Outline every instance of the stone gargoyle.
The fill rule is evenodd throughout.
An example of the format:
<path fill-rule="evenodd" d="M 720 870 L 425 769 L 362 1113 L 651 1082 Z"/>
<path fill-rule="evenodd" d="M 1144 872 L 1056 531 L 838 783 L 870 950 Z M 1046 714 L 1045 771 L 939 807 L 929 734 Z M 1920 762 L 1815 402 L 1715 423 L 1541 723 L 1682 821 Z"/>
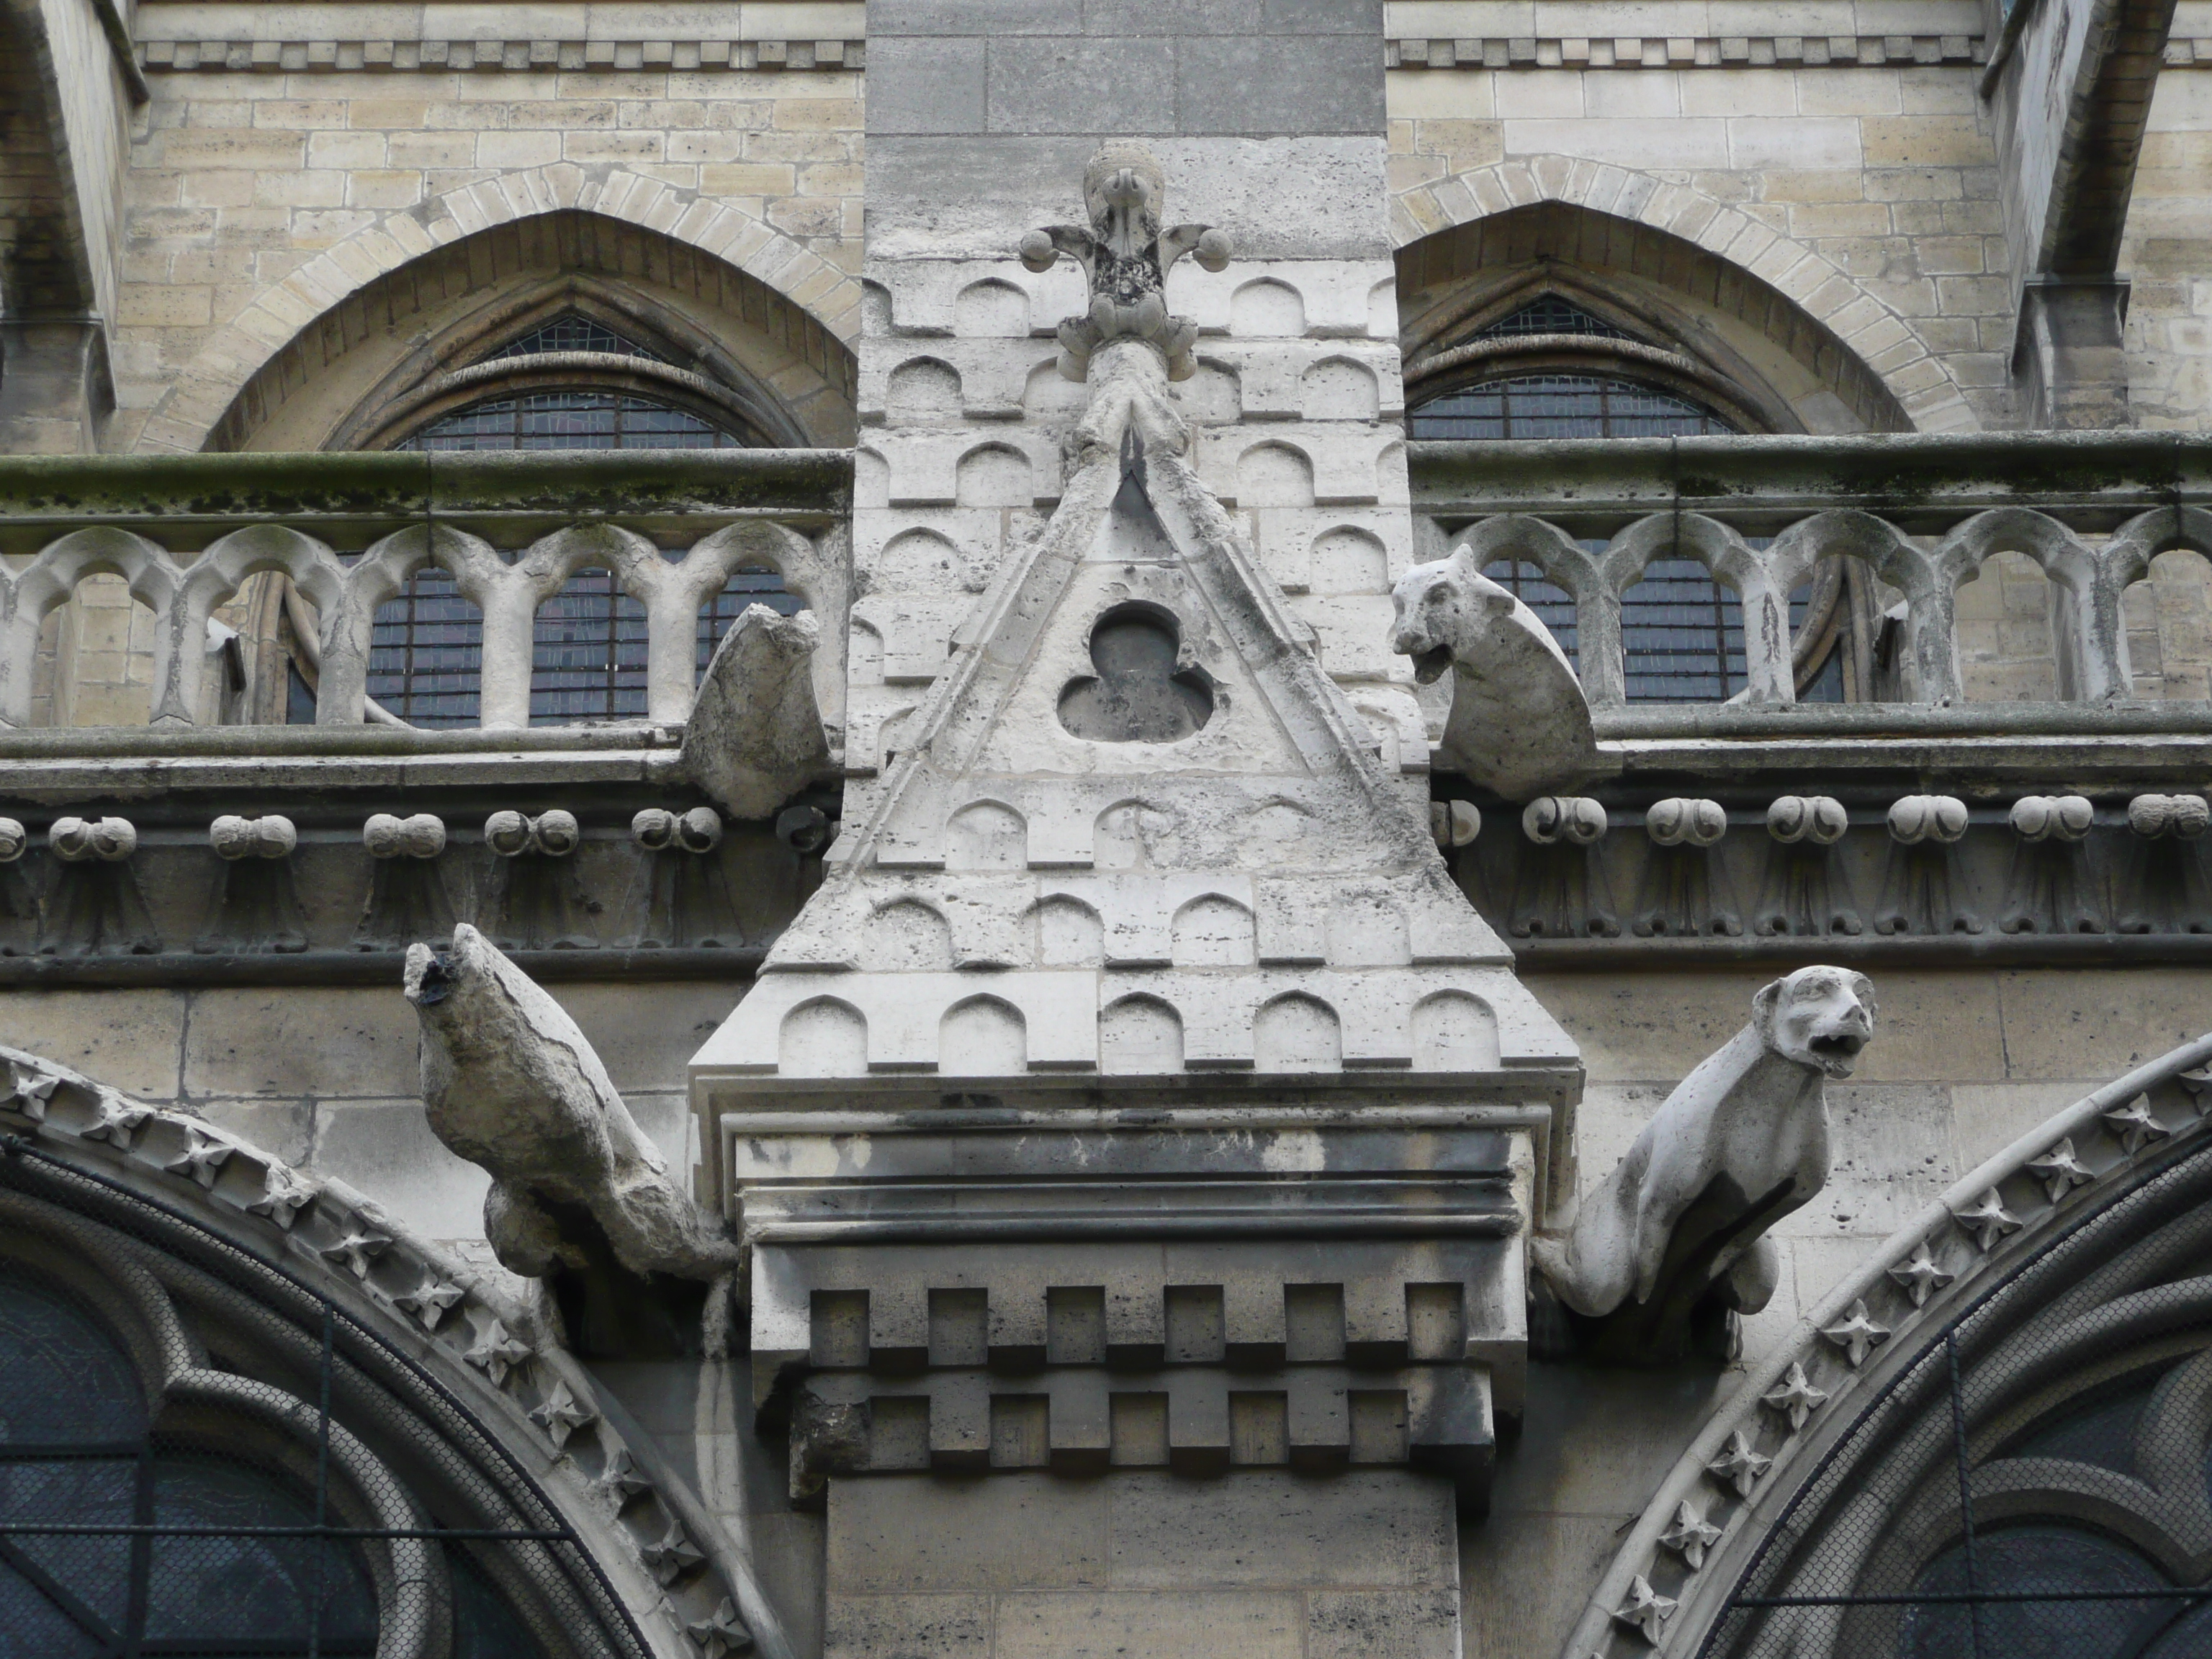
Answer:
<path fill-rule="evenodd" d="M 821 639 L 820 623 L 811 611 L 783 617 L 763 605 L 748 606 L 722 638 L 703 677 L 684 732 L 681 757 L 686 773 L 726 811 L 738 819 L 765 818 L 804 787 L 825 775 L 830 756 L 814 686 L 812 658 Z"/>
<path fill-rule="evenodd" d="M 1735 1340 L 1735 1316 L 1763 1310 L 1778 1285 L 1779 1256 L 1766 1231 L 1821 1190 L 1831 1166 L 1825 1082 L 1848 1077 L 1872 1035 L 1876 1008 L 1867 977 L 1835 966 L 1807 966 L 1766 985 L 1754 995 L 1751 1023 L 1694 1069 L 1668 1097 L 1616 1169 L 1584 1200 L 1567 1234 L 1531 1238 L 1534 1262 L 1563 1310 L 1571 1337 L 1566 1352 L 1611 1363 L 1667 1364 L 1695 1352 L 1725 1358 Z"/>
<path fill-rule="evenodd" d="M 1413 659 L 1417 681 L 1425 685 L 1453 673 L 1453 698 L 1437 760 L 1510 800 L 1520 801 L 1573 787 L 1598 769 L 1599 763 L 1589 707 L 1574 670 L 1544 623 L 1515 594 L 1483 574 L 1464 544 L 1445 558 L 1410 569 L 1394 587 L 1394 650 Z"/>
<path fill-rule="evenodd" d="M 702 1316 L 710 1328 L 725 1317 L 740 1253 L 738 1244 L 669 1176 L 665 1160 L 635 1121 L 590 1043 L 562 1008 L 475 928 L 462 923 L 442 951 L 418 942 L 408 950 L 404 992 L 421 1018 L 421 1081 L 430 1129 L 446 1146 L 492 1175 L 484 1209 L 485 1233 L 501 1264 L 520 1276 L 548 1280 L 572 1337 L 585 1352 L 691 1351 Z"/>
<path fill-rule="evenodd" d="M 1158 161 L 1142 145 L 1117 141 L 1103 146 L 1086 165 L 1083 191 L 1090 226 L 1055 225 L 1030 231 L 1018 250 L 1025 267 L 1036 272 L 1048 270 L 1062 253 L 1074 259 L 1086 273 L 1090 297 L 1086 313 L 1063 321 L 1057 332 L 1063 352 L 1060 370 L 1070 380 L 1084 380 L 1091 355 L 1116 339 L 1139 339 L 1157 347 L 1165 357 L 1170 380 L 1187 379 L 1195 368 L 1189 351 L 1198 335 L 1195 325 L 1169 314 L 1165 297 L 1166 274 L 1187 253 L 1209 271 L 1224 269 L 1232 254 L 1226 234 L 1208 226 L 1191 224 L 1161 229 L 1165 176 Z"/>

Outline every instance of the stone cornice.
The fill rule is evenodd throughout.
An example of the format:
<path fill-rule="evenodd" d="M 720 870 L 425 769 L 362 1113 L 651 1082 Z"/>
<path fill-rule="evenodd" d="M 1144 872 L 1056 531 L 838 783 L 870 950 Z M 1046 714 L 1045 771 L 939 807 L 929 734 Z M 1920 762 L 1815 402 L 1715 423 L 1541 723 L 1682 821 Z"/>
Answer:
<path fill-rule="evenodd" d="M 760 40 L 700 39 L 626 41 L 526 37 L 465 40 L 321 38 L 140 41 L 137 48 L 138 65 L 153 73 L 198 70 L 267 73 L 372 71 L 551 71 L 665 70 L 678 71 L 854 71 L 864 68 L 865 44 L 856 40 Z"/>
<path fill-rule="evenodd" d="M 1385 41 L 1385 67 L 1391 70 L 1655 69 L 1976 64 L 1987 58 L 1987 41 L 1979 36 L 1917 35 L 1616 37 L 1397 38 Z"/>

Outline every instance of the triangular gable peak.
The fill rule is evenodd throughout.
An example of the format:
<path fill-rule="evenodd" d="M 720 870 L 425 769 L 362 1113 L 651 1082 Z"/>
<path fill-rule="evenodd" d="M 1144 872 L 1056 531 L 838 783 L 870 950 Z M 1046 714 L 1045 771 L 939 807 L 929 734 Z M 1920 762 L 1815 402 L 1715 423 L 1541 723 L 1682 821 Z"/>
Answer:
<path fill-rule="evenodd" d="M 866 820 L 840 840 L 828 879 L 771 952 L 757 987 L 695 1060 L 695 1078 L 815 1094 L 833 1079 L 922 1073 L 1052 1089 L 1256 1070 L 1486 1080 L 1483 1092 L 1525 1093 L 1530 1067 L 1574 1071 L 1574 1046 L 1513 977 L 1510 954 L 1457 890 L 1425 830 L 1382 771 L 1373 741 L 1221 506 L 1176 452 L 1181 432 L 1156 361 L 1097 373 L 1082 459 L 1045 530 L 1012 559 L 969 623 Z"/>

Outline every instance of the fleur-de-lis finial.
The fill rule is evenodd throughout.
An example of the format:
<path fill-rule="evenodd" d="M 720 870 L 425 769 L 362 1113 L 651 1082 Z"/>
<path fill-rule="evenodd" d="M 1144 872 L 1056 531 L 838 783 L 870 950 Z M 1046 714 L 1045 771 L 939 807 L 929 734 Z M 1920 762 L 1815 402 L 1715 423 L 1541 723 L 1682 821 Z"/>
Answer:
<path fill-rule="evenodd" d="M 1227 234 L 1209 226 L 1189 223 L 1163 231 L 1160 220 L 1165 179 L 1158 161 L 1141 145 L 1121 141 L 1103 146 L 1085 167 L 1085 195 L 1090 225 L 1054 225 L 1030 231 L 1018 247 L 1023 264 L 1033 271 L 1047 271 L 1064 253 L 1085 270 L 1091 295 L 1085 314 L 1064 319 L 1057 332 L 1062 348 L 1061 373 L 1073 380 L 1085 380 L 1091 355 L 1112 340 L 1144 340 L 1163 353 L 1170 380 L 1186 379 L 1195 368 L 1189 351 L 1197 336 L 1196 325 L 1169 314 L 1164 296 L 1166 274 L 1187 253 L 1207 270 L 1222 270 L 1233 255 Z"/>

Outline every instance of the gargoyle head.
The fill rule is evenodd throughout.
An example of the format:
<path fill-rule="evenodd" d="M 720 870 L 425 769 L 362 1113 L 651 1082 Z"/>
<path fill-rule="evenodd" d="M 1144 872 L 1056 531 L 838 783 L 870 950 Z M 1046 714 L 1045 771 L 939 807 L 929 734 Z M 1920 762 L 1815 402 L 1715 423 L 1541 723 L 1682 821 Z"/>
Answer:
<path fill-rule="evenodd" d="M 1759 989 L 1753 1000 L 1754 1019 L 1770 1049 L 1784 1058 L 1838 1080 L 1850 1076 L 1859 1054 L 1872 1038 L 1876 1006 L 1870 981 L 1861 973 L 1832 966 L 1814 965 L 1799 969 Z"/>
<path fill-rule="evenodd" d="M 1164 193 L 1164 173 L 1158 161 L 1140 144 L 1124 142 L 1106 143 L 1087 161 L 1084 181 L 1085 204 L 1095 234 L 1125 257 L 1158 237 Z"/>
<path fill-rule="evenodd" d="M 1470 561 L 1456 556 L 1409 569 L 1394 587 L 1394 652 L 1413 659 L 1416 680 L 1424 684 L 1433 683 L 1452 669 L 1455 657 L 1487 631 L 1492 619 L 1509 615 L 1517 604 L 1514 594 L 1473 568 Z"/>

